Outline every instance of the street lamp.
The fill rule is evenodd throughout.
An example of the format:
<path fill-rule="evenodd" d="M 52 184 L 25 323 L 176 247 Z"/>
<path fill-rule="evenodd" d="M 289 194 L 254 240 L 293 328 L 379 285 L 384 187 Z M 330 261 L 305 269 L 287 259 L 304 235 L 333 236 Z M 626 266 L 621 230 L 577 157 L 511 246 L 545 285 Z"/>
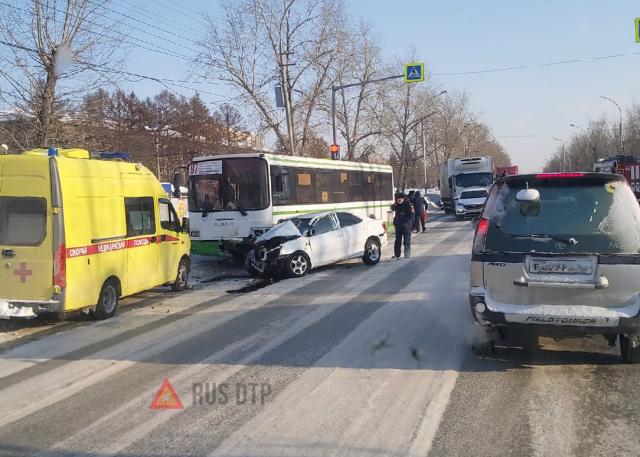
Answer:
<path fill-rule="evenodd" d="M 588 154 L 589 146 L 589 136 L 587 130 L 582 127 L 573 123 L 569 123 L 570 126 L 583 131 L 585 135 L 585 139 L 587 152 Z M 594 158 L 593 156 L 594 164 L 597 160 L 595 147 L 594 147 L 593 152 Z"/>
<path fill-rule="evenodd" d="M 624 142 L 622 134 L 623 132 L 623 114 L 622 109 L 618 103 L 612 99 L 607 97 L 601 96 L 599 98 L 610 102 L 614 104 L 618 109 L 620 114 L 619 123 L 620 148 L 621 154 L 624 154 Z"/>
<path fill-rule="evenodd" d="M 565 144 L 564 140 L 561 139 L 556 137 L 553 137 L 554 140 L 562 143 L 562 170 L 563 172 L 566 171 L 566 159 L 565 148 Z"/>
<path fill-rule="evenodd" d="M 435 112 L 430 114 L 421 120 L 421 126 L 422 146 L 423 152 L 424 184 L 426 190 L 427 182 L 427 169 L 426 150 L 425 135 L 424 120 L 431 115 L 437 113 Z M 447 90 L 442 90 L 441 92 L 434 96 L 434 100 L 435 99 L 447 93 Z"/>

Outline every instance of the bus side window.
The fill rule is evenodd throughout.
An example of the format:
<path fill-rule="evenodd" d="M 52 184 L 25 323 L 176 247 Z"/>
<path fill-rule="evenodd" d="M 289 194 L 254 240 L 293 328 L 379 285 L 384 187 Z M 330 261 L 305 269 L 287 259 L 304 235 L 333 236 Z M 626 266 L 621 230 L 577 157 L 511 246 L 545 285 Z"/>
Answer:
<path fill-rule="evenodd" d="M 348 201 L 349 192 L 348 173 L 342 170 L 336 170 L 332 172 L 333 182 L 332 181 L 331 203 L 340 203 Z"/>
<path fill-rule="evenodd" d="M 314 187 L 315 175 L 312 170 L 304 169 L 300 169 L 296 171 L 296 203 L 301 204 L 314 203 Z"/>
<path fill-rule="evenodd" d="M 289 169 L 285 167 L 273 166 L 271 168 L 272 192 L 272 196 L 273 204 L 291 204 L 292 202 L 290 176 Z"/>
<path fill-rule="evenodd" d="M 331 199 L 332 189 L 331 190 L 332 173 L 331 171 L 321 170 L 316 170 L 316 203 L 333 203 L 333 200 Z"/>
<path fill-rule="evenodd" d="M 357 202 L 364 201 L 364 195 L 363 182 L 364 174 L 359 171 L 349 171 L 349 201 Z"/>
<path fill-rule="evenodd" d="M 382 201 L 391 200 L 393 197 L 393 189 L 391 177 L 391 174 L 387 173 L 375 173 L 375 197 L 376 201 Z"/>

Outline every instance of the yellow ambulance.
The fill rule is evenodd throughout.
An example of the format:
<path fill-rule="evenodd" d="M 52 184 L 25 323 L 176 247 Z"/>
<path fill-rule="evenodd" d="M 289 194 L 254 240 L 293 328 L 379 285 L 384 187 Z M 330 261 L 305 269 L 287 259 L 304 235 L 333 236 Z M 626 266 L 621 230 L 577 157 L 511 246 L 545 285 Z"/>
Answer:
<path fill-rule="evenodd" d="M 0 155 L 0 318 L 31 317 L 47 312 L 60 314 L 81 309 L 89 311 L 96 319 L 104 319 L 115 315 L 119 298 L 162 285 L 170 285 L 175 292 L 187 288 L 190 269 L 188 219 L 180 220 L 164 190 L 152 172 L 140 164 L 92 158 L 88 151 L 80 149 L 38 149 L 15 155 Z"/>

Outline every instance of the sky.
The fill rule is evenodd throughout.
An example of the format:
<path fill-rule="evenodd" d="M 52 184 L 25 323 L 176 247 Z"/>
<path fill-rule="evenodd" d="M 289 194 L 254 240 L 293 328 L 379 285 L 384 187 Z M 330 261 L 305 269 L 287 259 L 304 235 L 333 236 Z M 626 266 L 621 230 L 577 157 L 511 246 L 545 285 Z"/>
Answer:
<path fill-rule="evenodd" d="M 450 91 L 464 91 L 470 95 L 471 107 L 488 126 L 522 172 L 536 172 L 560 144 L 554 137 L 567 141 L 578 132 L 570 123 L 585 127 L 606 114 L 613 123 L 619 120 L 619 111 L 614 105 L 599 98 L 605 96 L 615 100 L 624 107 L 640 101 L 640 43 L 635 43 L 634 18 L 640 16 L 640 0 L 474 0 L 422 1 L 345 0 L 350 15 L 370 23 L 379 41 L 385 58 L 402 58 L 413 53 L 423 62 L 437 84 Z M 204 11 L 215 17 L 220 13 L 218 0 L 114 0 L 113 7 L 123 11 L 135 3 L 139 8 L 130 11 L 131 17 L 174 30 L 176 35 L 169 35 L 163 41 L 133 29 L 132 36 L 189 54 L 185 47 L 196 47 L 188 38 L 196 40 L 205 31 L 201 16 Z M 186 79 L 188 70 L 184 61 L 136 48 L 130 54 L 127 70 L 165 78 Z M 194 87 L 201 89 L 203 98 L 213 107 L 231 93 L 223 86 L 186 84 L 174 89 L 185 95 L 191 95 Z M 147 80 L 130 86 L 143 95 L 152 95 L 163 88 Z M 524 66 L 511 70 L 480 73 L 473 72 Z M 149 31 L 141 22 L 128 22 Z M 544 64 L 578 60 L 570 63 L 549 65 Z"/>

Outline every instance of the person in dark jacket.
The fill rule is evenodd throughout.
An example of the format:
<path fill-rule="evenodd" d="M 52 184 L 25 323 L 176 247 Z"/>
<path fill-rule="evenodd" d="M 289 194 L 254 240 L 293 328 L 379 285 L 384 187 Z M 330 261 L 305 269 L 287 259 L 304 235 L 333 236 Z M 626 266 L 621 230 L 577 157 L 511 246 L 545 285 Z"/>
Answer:
<path fill-rule="evenodd" d="M 412 205 L 404 193 L 399 192 L 395 196 L 395 203 L 390 207 L 395 213 L 393 222 L 395 229 L 394 258 L 400 258 L 402 245 L 404 244 L 404 254 L 406 258 L 410 258 L 411 248 L 411 234 L 414 221 L 414 210 Z"/>
<path fill-rule="evenodd" d="M 420 232 L 420 226 L 422 229 L 422 233 L 426 232 L 426 228 L 424 214 L 426 211 L 426 202 L 420 191 L 416 191 L 413 197 L 413 202 L 415 213 L 415 220 L 413 229 L 418 233 Z"/>

